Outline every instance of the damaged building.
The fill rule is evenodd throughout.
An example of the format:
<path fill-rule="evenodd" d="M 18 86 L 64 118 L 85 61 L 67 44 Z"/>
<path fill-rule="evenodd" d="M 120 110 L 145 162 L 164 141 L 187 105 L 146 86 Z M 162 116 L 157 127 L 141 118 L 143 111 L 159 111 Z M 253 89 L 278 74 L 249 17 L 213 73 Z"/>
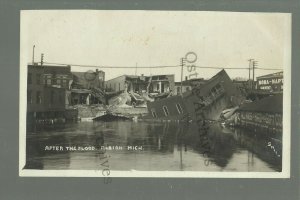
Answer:
<path fill-rule="evenodd" d="M 105 82 L 105 87 L 106 91 L 114 91 L 114 92 L 127 90 L 129 92 L 134 92 L 140 94 L 144 92 L 148 92 L 150 94 L 157 94 L 170 92 L 174 91 L 175 84 L 174 81 L 174 75 L 158 75 L 148 76 L 140 75 L 142 76 L 132 75 L 123 75 L 109 80 Z"/>
<path fill-rule="evenodd" d="M 197 120 L 202 119 L 215 120 L 219 119 L 220 113 L 226 108 L 233 107 L 239 105 L 245 99 L 242 95 L 232 82 L 225 70 L 222 70 L 210 79 L 203 84 L 196 86 L 191 90 L 185 92 L 181 95 L 166 98 L 158 101 L 150 102 L 147 104 L 149 113 L 150 113 L 152 118 L 166 119 L 179 120 Z"/>
<path fill-rule="evenodd" d="M 106 102 L 104 88 L 105 76 L 105 72 L 97 69 L 94 71 L 90 70 L 86 72 L 72 72 L 73 80 L 71 87 L 72 87 L 70 100 L 72 105 L 83 104 L 89 105 L 92 104 L 97 104 L 101 103 L 102 104 Z"/>
<path fill-rule="evenodd" d="M 282 131 L 283 108 L 283 94 L 276 94 L 250 103 L 244 104 L 240 107 L 237 111 L 236 125 L 254 130 L 258 129 L 262 129 L 266 132 L 277 132 L 281 133 Z"/>

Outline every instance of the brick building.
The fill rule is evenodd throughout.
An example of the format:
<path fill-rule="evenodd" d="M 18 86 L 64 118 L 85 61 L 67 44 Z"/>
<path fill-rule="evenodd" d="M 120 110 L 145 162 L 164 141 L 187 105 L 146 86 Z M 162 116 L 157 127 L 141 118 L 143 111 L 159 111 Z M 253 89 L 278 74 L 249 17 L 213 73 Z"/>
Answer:
<path fill-rule="evenodd" d="M 48 118 L 54 118 L 58 115 L 62 116 L 66 108 L 66 105 L 68 105 L 68 93 L 72 79 L 70 71 L 70 66 L 64 66 L 28 65 L 27 82 L 27 117 L 30 122 L 35 119 Z"/>

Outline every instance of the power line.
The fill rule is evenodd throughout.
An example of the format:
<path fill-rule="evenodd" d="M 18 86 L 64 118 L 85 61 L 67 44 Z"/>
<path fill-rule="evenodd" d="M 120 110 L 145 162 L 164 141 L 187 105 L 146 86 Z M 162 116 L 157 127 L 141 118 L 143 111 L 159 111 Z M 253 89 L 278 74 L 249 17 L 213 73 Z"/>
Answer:
<path fill-rule="evenodd" d="M 267 70 L 284 70 L 281 68 L 282 69 L 278 68 L 264 68 L 256 67 L 256 69 Z"/>
<path fill-rule="evenodd" d="M 96 65 L 89 65 L 73 64 L 58 63 L 44 62 L 44 64 L 57 65 L 62 65 L 66 66 L 67 65 L 72 66 L 87 67 L 104 68 L 117 68 L 132 69 L 136 69 L 136 66 L 106 66 L 100 65 L 102 66 Z M 141 66 L 138 68 L 170 68 L 179 67 L 179 65 L 170 66 L 164 65 L 162 66 Z"/>
<path fill-rule="evenodd" d="M 43 62 L 44 66 L 45 64 L 52 65 L 60 65 L 65 66 L 69 65 L 69 66 L 88 67 L 102 68 L 121 69 L 136 69 L 136 66 L 107 66 L 91 65 L 73 64 L 59 63 L 47 62 Z M 205 66 L 200 66 L 194 65 L 194 67 L 204 69 L 222 69 L 245 70 L 249 70 L 249 68 L 247 67 L 236 67 L 238 68 L 232 67 L 223 67 Z M 166 68 L 172 68 L 181 67 L 181 65 L 162 65 L 160 66 L 140 66 L 139 68 L 159 68 L 157 69 Z M 258 67 L 255 69 L 262 70 L 284 70 L 281 68 L 266 68 Z"/>

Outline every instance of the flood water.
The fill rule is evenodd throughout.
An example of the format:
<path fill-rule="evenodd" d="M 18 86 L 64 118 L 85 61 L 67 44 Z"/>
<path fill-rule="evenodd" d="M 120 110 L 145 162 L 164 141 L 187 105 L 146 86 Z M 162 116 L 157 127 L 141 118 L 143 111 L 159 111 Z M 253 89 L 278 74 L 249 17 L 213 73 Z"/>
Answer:
<path fill-rule="evenodd" d="M 27 132 L 26 155 L 26 169 L 69 169 L 92 170 L 100 170 L 105 167 L 101 166 L 103 156 L 107 156 L 110 170 L 172 171 L 225 171 L 248 172 L 246 171 L 258 172 L 281 171 L 281 141 L 270 136 L 265 136 L 261 133 L 257 132 L 254 133 L 240 129 L 233 129 L 221 127 L 219 124 L 209 124 L 206 131 L 200 130 L 197 124 L 170 123 L 121 121 L 115 121 L 113 122 L 84 122 L 44 127 L 43 129 L 35 128 L 35 130 Z M 53 149 L 53 145 L 59 149 Z"/>

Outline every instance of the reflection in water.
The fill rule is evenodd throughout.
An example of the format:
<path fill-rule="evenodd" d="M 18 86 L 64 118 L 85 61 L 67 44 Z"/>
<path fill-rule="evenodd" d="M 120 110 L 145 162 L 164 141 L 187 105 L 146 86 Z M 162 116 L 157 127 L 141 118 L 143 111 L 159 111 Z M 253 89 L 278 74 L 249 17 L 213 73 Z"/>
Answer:
<path fill-rule="evenodd" d="M 83 122 L 75 124 L 66 124 L 59 127 L 37 128 L 27 132 L 26 164 L 25 168 L 30 169 L 101 169 L 101 161 L 98 157 L 104 152 L 101 152 L 101 147 L 122 147 L 111 150 L 107 149 L 105 153 L 109 160 L 111 170 L 143 170 L 148 171 L 152 170 L 193 171 L 281 171 L 281 142 L 268 136 L 264 136 L 258 133 L 254 134 L 240 129 L 230 129 L 224 128 L 216 124 L 209 124 L 206 129 L 200 128 L 195 124 L 134 122 L 128 121 L 120 121 L 116 122 Z M 95 151 L 67 151 L 65 147 L 96 147 Z M 45 151 L 45 146 L 64 146 L 64 151 Z M 128 146 L 138 147 L 142 147 L 142 150 L 137 150 L 127 149 Z"/>

